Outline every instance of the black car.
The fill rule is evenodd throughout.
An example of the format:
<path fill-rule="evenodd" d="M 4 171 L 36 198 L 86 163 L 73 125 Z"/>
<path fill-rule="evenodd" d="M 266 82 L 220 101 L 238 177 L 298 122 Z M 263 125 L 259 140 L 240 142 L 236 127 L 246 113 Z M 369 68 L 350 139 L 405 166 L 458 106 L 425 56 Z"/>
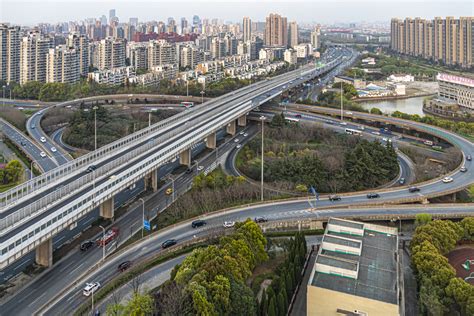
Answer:
<path fill-rule="evenodd" d="M 329 197 L 329 201 L 337 201 L 341 200 L 341 197 L 337 195 L 330 195 Z"/>
<path fill-rule="evenodd" d="M 253 220 L 257 223 L 261 223 L 269 221 L 264 217 L 257 217 Z"/>
<path fill-rule="evenodd" d="M 165 249 L 177 244 L 177 241 L 174 239 L 169 239 L 162 243 L 162 246 L 161 244 L 162 249 Z"/>
<path fill-rule="evenodd" d="M 409 192 L 412 193 L 419 192 L 420 190 L 420 188 L 414 186 L 409 188 Z"/>
<path fill-rule="evenodd" d="M 24 146 L 26 146 L 26 142 L 25 141 L 21 141 L 21 145 Z"/>
<path fill-rule="evenodd" d="M 92 172 L 97 169 L 97 166 L 93 165 L 90 165 L 86 170 L 87 174 L 88 173 Z"/>
<path fill-rule="evenodd" d="M 367 196 L 368 199 L 377 198 L 378 198 L 381 196 L 377 193 L 368 193 Z"/>
<path fill-rule="evenodd" d="M 132 263 L 131 261 L 125 261 L 121 263 L 120 263 L 118 267 L 118 269 L 121 273 L 122 272 L 126 270 L 131 267 Z"/>
<path fill-rule="evenodd" d="M 93 241 L 88 240 L 81 243 L 80 248 L 81 251 L 86 251 L 92 247 L 93 247 L 94 243 Z"/>
<path fill-rule="evenodd" d="M 193 170 L 192 168 L 188 168 L 185 172 L 186 174 L 190 174 L 194 171 Z"/>
<path fill-rule="evenodd" d="M 301 114 L 297 114 L 296 113 L 295 118 L 301 118 L 302 117 Z"/>
<path fill-rule="evenodd" d="M 207 224 L 207 222 L 203 220 L 195 220 L 197 221 L 193 221 L 192 224 L 192 228 L 195 228 L 203 226 Z"/>

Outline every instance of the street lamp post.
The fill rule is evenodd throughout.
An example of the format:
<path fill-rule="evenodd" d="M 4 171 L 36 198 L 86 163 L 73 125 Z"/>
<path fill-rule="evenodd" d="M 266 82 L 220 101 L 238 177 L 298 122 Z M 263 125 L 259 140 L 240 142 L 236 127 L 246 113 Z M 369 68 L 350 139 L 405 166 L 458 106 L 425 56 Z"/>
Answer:
<path fill-rule="evenodd" d="M 96 151 L 97 149 L 97 125 L 96 114 L 96 110 L 99 108 L 96 106 L 93 107 L 94 113 L 94 147 Z"/>
<path fill-rule="evenodd" d="M 92 293 L 92 302 L 91 307 L 92 315 L 94 315 L 94 291 L 95 291 L 93 288 Z"/>
<path fill-rule="evenodd" d="M 341 101 L 341 121 L 343 121 L 343 94 L 342 85 L 342 81 L 341 84 L 341 91 L 340 89 L 341 98 L 340 103 Z"/>
<path fill-rule="evenodd" d="M 103 233 L 102 236 L 103 241 L 102 246 L 103 249 L 102 254 L 102 262 L 106 261 L 105 260 L 105 229 L 102 225 L 98 226 L 101 228 Z"/>
<path fill-rule="evenodd" d="M 200 92 L 201 96 L 201 104 L 205 102 L 203 102 L 203 97 L 205 93 L 206 92 L 202 91 Z"/>
<path fill-rule="evenodd" d="M 151 125 L 151 112 L 150 110 L 148 117 L 148 124 L 149 122 L 148 127 L 152 126 Z"/>
<path fill-rule="evenodd" d="M 139 198 L 139 199 L 142 203 L 142 239 L 144 236 L 144 231 L 145 215 L 145 200 L 144 202 L 143 198 Z"/>
<path fill-rule="evenodd" d="M 189 97 L 189 81 L 187 78 L 186 83 L 186 96 Z"/>
<path fill-rule="evenodd" d="M 32 159 L 30 166 L 30 180 L 32 180 L 34 176 L 33 171 L 33 165 L 37 162 L 33 160 Z"/>
<path fill-rule="evenodd" d="M 4 84 L 2 88 L 3 92 L 2 97 L 3 106 L 5 106 L 5 90 L 6 86 Z"/>
<path fill-rule="evenodd" d="M 264 186 L 264 122 L 266 118 L 265 116 L 261 116 L 260 118 L 261 122 L 261 138 L 262 136 L 261 143 L 261 201 L 265 200 L 264 199 L 263 184 Z"/>

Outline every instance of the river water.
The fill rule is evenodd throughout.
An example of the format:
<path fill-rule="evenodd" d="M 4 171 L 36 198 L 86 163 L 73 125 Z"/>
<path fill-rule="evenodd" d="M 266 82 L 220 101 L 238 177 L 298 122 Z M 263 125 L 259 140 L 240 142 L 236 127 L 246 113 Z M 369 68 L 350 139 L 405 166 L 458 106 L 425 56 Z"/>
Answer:
<path fill-rule="evenodd" d="M 385 114 L 390 114 L 396 111 L 398 111 L 410 114 L 417 114 L 421 116 L 424 116 L 422 109 L 423 105 L 423 101 L 425 97 L 411 97 L 413 98 L 401 99 L 396 99 L 380 101 L 373 101 L 359 102 L 360 105 L 365 109 L 369 110 L 374 107 L 378 108 Z"/>

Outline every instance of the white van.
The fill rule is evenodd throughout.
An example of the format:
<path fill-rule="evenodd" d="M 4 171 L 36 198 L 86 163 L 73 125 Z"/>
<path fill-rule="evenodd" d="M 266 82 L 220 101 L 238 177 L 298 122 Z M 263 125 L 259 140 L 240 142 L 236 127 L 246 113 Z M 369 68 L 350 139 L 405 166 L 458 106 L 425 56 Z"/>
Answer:
<path fill-rule="evenodd" d="M 86 283 L 86 287 L 83 290 L 83 295 L 88 297 L 89 296 L 93 293 L 97 291 L 100 287 L 100 283 L 99 282 L 96 282 L 92 283 Z"/>

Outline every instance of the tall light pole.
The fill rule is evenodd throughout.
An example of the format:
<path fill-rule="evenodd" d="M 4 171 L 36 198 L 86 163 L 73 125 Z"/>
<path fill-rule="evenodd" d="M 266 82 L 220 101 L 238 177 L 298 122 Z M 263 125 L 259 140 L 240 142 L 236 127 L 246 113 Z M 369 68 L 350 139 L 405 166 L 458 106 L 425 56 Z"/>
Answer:
<path fill-rule="evenodd" d="M 102 244 L 103 251 L 102 252 L 102 262 L 106 261 L 105 260 L 105 229 L 102 225 L 98 226 L 101 228 L 103 233 L 102 236 L 103 243 Z"/>
<path fill-rule="evenodd" d="M 203 97 L 205 93 L 206 92 L 202 91 L 200 92 L 201 96 L 201 104 L 205 102 L 203 102 Z"/>
<path fill-rule="evenodd" d="M 264 199 L 263 184 L 264 186 L 264 122 L 266 118 L 265 116 L 261 116 L 260 118 L 261 122 L 261 201 L 265 200 Z"/>
<path fill-rule="evenodd" d="M 144 236 L 144 232 L 145 216 L 145 200 L 144 202 L 143 198 L 139 198 L 139 199 L 142 203 L 142 239 Z"/>
<path fill-rule="evenodd" d="M 96 114 L 96 110 L 99 108 L 96 106 L 93 107 L 94 113 L 94 149 L 97 150 L 97 125 Z"/>
<path fill-rule="evenodd" d="M 148 127 L 152 126 L 151 125 L 151 111 L 149 111 L 148 120 Z"/>
<path fill-rule="evenodd" d="M 341 105 L 341 121 L 343 121 L 343 96 L 342 81 L 341 83 L 341 87 L 340 91 L 341 97 L 340 101 Z"/>
<path fill-rule="evenodd" d="M 187 77 L 186 82 L 186 96 L 189 97 L 189 81 Z"/>
<path fill-rule="evenodd" d="M 32 160 L 30 166 L 30 180 L 32 180 L 34 176 L 33 171 L 33 165 L 37 162 L 34 160 Z"/>
<path fill-rule="evenodd" d="M 3 92 L 2 97 L 3 101 L 2 99 L 3 105 L 4 107 L 5 105 L 5 90 L 6 86 L 4 84 L 2 87 Z"/>
<path fill-rule="evenodd" d="M 93 289 L 92 292 L 92 303 L 91 305 L 92 315 L 94 315 L 94 293 L 95 289 Z"/>

